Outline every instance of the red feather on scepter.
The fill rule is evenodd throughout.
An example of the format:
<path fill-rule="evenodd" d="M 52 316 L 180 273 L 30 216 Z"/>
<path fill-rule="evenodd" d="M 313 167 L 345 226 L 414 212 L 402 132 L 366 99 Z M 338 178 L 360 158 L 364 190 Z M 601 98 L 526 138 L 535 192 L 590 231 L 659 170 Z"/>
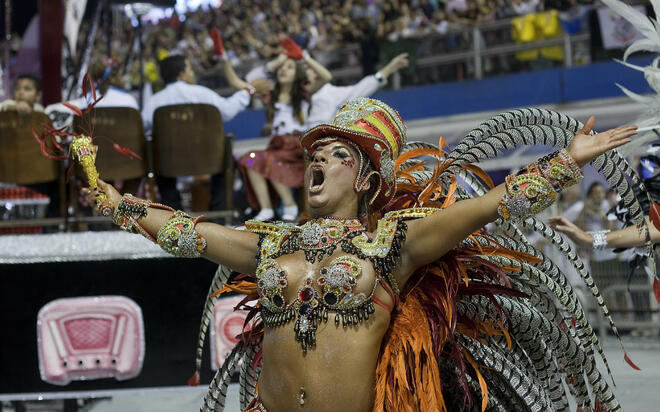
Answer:
<path fill-rule="evenodd" d="M 40 136 L 32 127 L 32 132 L 35 139 L 39 145 L 43 156 L 50 159 L 57 160 L 65 160 L 69 156 L 68 148 L 63 146 L 60 142 L 67 142 L 70 137 L 76 137 L 82 135 L 73 131 L 68 131 L 67 127 L 55 128 L 47 124 L 43 124 L 44 130 Z M 104 96 L 98 96 L 91 76 L 87 75 L 83 84 L 83 94 L 86 98 L 91 93 L 91 101 L 87 107 L 83 110 L 76 106 L 67 102 L 62 102 L 62 104 L 73 112 L 75 116 L 83 117 L 91 112 Z M 104 137 L 110 141 L 114 150 L 126 157 L 133 159 L 142 159 L 140 156 L 128 148 L 120 145 L 108 138 Z M 93 121 L 87 116 L 86 124 L 82 126 L 84 134 L 89 136 L 93 142 L 95 139 L 93 125 Z M 73 164 L 68 169 L 66 175 L 66 180 L 69 181 Z"/>

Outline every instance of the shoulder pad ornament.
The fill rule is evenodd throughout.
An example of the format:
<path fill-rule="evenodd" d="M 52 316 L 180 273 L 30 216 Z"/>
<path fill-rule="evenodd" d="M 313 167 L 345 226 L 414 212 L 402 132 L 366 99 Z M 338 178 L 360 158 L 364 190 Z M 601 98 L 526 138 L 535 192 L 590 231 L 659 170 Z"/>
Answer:
<path fill-rule="evenodd" d="M 399 221 L 426 217 L 437 212 L 442 209 L 432 208 L 412 208 L 388 212 L 384 216 L 378 223 L 375 239 L 370 240 L 368 235 L 364 233 L 351 239 L 353 245 L 359 249 L 365 256 L 370 257 L 384 258 L 389 254 L 397 229 Z"/>
<path fill-rule="evenodd" d="M 365 232 L 351 239 L 352 244 L 360 250 L 365 256 L 383 258 L 387 256 L 390 251 L 397 228 L 398 224 L 398 219 L 385 216 L 380 220 L 379 220 L 375 237 L 371 241 Z"/>
<path fill-rule="evenodd" d="M 290 223 L 268 223 L 256 220 L 250 220 L 245 223 L 246 230 L 261 235 L 262 240 L 259 254 L 260 258 L 267 258 L 278 252 L 284 242 L 289 236 L 292 233 L 300 230 L 300 228 Z"/>

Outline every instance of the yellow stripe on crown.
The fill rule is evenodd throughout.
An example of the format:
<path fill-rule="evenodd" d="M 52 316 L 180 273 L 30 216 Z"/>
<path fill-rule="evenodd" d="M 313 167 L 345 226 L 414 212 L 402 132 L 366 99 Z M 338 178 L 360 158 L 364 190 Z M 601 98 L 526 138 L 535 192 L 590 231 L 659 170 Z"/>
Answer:
<path fill-rule="evenodd" d="M 376 116 L 372 114 L 370 114 L 363 119 L 368 122 L 375 127 L 384 135 L 388 142 L 390 146 L 392 153 L 392 157 L 395 158 L 398 156 L 398 144 L 394 136 L 389 128 L 383 122 L 383 121 Z"/>

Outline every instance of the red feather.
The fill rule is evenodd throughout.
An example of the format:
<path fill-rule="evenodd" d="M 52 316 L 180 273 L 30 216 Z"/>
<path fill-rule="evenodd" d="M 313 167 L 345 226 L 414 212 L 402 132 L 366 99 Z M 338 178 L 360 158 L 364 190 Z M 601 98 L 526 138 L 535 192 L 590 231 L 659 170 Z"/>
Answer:
<path fill-rule="evenodd" d="M 88 82 L 89 82 L 92 94 L 92 97 L 94 101 L 97 101 L 97 96 L 96 91 L 92 77 L 89 74 L 87 77 Z"/>
<path fill-rule="evenodd" d="M 116 151 L 125 156 L 129 158 L 132 158 L 142 160 L 141 156 L 140 156 L 132 151 L 128 148 L 120 145 L 116 143 L 113 143 L 113 147 Z"/>
<path fill-rule="evenodd" d="M 635 365 L 629 357 L 627 353 L 624 354 L 624 359 L 633 369 L 638 370 L 642 370 L 636 365 Z"/>
<path fill-rule="evenodd" d="M 64 153 L 66 153 L 66 149 L 63 148 L 57 141 L 57 140 L 54 135 L 51 135 L 51 143 L 59 150 Z"/>
<path fill-rule="evenodd" d="M 200 383 L 200 375 L 199 371 L 196 371 L 188 380 L 188 382 L 187 382 L 189 386 L 198 386 Z"/>
<path fill-rule="evenodd" d="M 657 302 L 660 303 L 660 284 L 657 278 L 655 278 L 653 284 L 653 291 Z"/>
<path fill-rule="evenodd" d="M 81 109 L 73 105 L 66 102 L 62 102 L 63 105 L 71 110 L 77 115 L 81 117 L 83 116 Z"/>
<path fill-rule="evenodd" d="M 660 206 L 656 203 L 653 201 L 651 201 L 649 213 L 650 215 L 650 219 L 658 230 L 660 230 Z"/>

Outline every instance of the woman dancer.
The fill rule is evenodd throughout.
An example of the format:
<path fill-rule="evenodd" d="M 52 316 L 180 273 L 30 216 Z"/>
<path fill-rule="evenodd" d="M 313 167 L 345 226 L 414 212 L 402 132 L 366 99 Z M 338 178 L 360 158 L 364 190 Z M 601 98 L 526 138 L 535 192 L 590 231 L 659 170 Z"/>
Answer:
<path fill-rule="evenodd" d="M 256 285 L 241 281 L 230 288 L 259 298 L 256 321 L 249 324 L 242 339 L 214 380 L 202 409 L 215 410 L 222 407 L 225 385 L 235 366 L 238 353 L 245 353 L 244 369 L 258 368 L 258 393 L 254 394 L 255 374 L 243 375 L 241 399 L 252 399 L 246 411 L 334 411 L 459 410 L 481 395 L 483 410 L 543 410 L 569 407 L 562 380 L 567 380 L 579 406 L 599 404 L 608 410 L 618 410 L 618 403 L 593 362 L 592 335 L 580 310 L 569 304 L 561 277 L 533 248 L 507 237 L 488 236 L 479 229 L 499 217 L 506 225 L 537 212 L 553 202 L 561 188 L 580 182 L 582 166 L 606 151 L 626 143 L 637 128 L 627 126 L 592 135 L 593 117 L 584 127 L 550 112 L 522 111 L 502 116 L 512 135 L 531 145 L 535 137 L 518 133 L 515 124 L 532 123 L 568 130 L 553 137 L 552 142 L 571 141 L 568 149 L 545 156 L 478 198 L 460 200 L 466 192 L 457 189 L 454 177 L 480 140 L 471 134 L 420 187 L 415 176 L 430 176 L 421 164 L 405 165 L 406 181 L 396 182 L 395 169 L 416 154 L 429 154 L 429 149 L 419 148 L 400 155 L 406 144 L 405 127 L 397 112 L 378 100 L 360 98 L 343 105 L 333 122 L 308 130 L 300 141 L 310 157 L 304 187 L 312 218 L 303 227 L 248 221 L 244 232 L 201 221 L 167 207 L 118 193 L 102 181 L 99 185 L 115 206 L 113 220 L 124 229 L 156 240 L 165 250 L 179 256 L 201 256 L 255 277 Z M 542 285 L 553 285 L 553 291 L 577 318 L 573 323 L 565 321 Z M 499 137 L 482 133 L 483 142 Z M 371 219 L 378 228 L 364 226 Z M 92 204 L 97 193 L 89 193 Z"/>

